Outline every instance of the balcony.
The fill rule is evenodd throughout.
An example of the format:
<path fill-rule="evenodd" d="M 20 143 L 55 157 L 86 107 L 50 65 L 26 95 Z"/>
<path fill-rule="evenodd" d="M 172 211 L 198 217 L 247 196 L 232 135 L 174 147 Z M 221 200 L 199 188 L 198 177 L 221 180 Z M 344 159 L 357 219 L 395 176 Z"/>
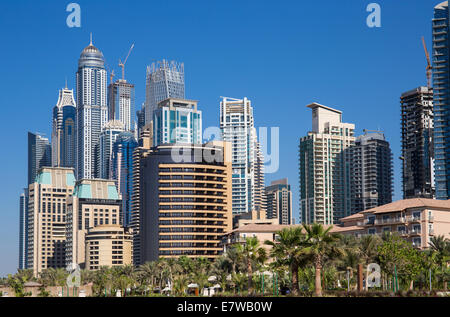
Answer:
<path fill-rule="evenodd" d="M 415 223 L 421 222 L 421 218 L 419 217 L 411 216 L 407 218 L 407 221 L 411 223 L 417 222 Z"/>
<path fill-rule="evenodd" d="M 413 236 L 420 235 L 421 233 L 421 229 L 419 228 L 414 228 L 409 231 L 409 232 L 411 236 Z"/>
<path fill-rule="evenodd" d="M 405 217 L 394 217 L 396 218 L 380 219 L 375 220 L 375 225 L 390 224 L 406 223 L 406 221 Z"/>

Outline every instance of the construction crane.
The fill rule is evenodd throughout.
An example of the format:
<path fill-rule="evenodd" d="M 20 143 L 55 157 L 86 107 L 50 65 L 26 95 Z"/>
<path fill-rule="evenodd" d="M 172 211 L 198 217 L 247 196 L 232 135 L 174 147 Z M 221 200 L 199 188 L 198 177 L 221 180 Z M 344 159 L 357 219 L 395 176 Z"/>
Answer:
<path fill-rule="evenodd" d="M 131 52 L 134 47 L 134 43 L 133 43 L 130 48 L 128 54 L 125 59 L 123 63 L 122 63 L 120 59 L 119 60 L 119 64 L 118 66 L 122 68 L 122 80 L 125 80 L 124 76 L 125 72 L 125 65 L 129 56 L 130 56 Z"/>
<path fill-rule="evenodd" d="M 431 88 L 431 76 L 432 68 L 429 55 L 424 38 L 422 35 L 422 41 L 426 57 L 427 61 L 426 73 L 427 79 L 427 87 L 430 88 Z"/>
<path fill-rule="evenodd" d="M 110 81 L 111 85 L 113 83 L 113 79 L 115 76 L 114 69 L 111 69 L 106 61 L 106 58 L 105 60 L 105 65 L 107 69 L 107 70 L 110 74 Z"/>

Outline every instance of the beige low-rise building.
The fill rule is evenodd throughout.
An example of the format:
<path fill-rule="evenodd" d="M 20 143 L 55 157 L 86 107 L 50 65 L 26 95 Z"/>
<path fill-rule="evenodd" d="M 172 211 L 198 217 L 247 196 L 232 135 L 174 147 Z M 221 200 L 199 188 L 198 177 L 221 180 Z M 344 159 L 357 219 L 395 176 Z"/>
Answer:
<path fill-rule="evenodd" d="M 341 219 L 341 225 L 333 227 L 332 232 L 347 234 L 358 236 L 370 234 L 374 234 L 381 235 L 386 232 L 397 233 L 418 248 L 428 248 L 431 237 L 441 235 L 450 239 L 450 200 L 440 200 L 421 198 L 412 198 L 398 201 L 366 210 L 361 212 Z"/>
<path fill-rule="evenodd" d="M 97 270 L 103 266 L 111 267 L 118 266 L 128 265 L 132 264 L 132 235 L 129 230 L 118 225 L 100 225 L 93 228 L 89 228 L 85 237 L 85 252 L 86 270 Z"/>

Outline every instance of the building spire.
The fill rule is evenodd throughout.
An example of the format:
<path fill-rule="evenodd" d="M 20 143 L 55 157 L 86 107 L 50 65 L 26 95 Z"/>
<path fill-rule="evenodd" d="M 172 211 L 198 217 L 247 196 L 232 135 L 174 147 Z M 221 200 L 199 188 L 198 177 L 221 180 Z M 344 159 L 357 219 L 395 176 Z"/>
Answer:
<path fill-rule="evenodd" d="M 93 45 L 92 40 L 92 31 L 90 34 L 90 45 Z"/>
<path fill-rule="evenodd" d="M 67 89 L 67 75 L 65 78 L 65 89 Z"/>

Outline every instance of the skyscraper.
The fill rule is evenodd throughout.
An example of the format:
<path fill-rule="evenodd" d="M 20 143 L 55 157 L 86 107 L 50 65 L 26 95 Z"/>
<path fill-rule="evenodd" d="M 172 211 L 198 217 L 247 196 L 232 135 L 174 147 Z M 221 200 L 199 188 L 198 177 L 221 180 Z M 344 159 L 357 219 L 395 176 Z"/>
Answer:
<path fill-rule="evenodd" d="M 215 141 L 207 144 L 193 145 L 161 145 L 141 160 L 141 175 L 140 198 L 141 202 L 140 229 L 140 257 L 141 263 L 156 260 L 160 257 L 167 257 L 171 258 L 183 256 L 192 257 L 215 258 L 219 257 L 222 251 L 220 245 L 223 234 L 232 230 L 231 193 L 231 166 L 229 158 L 229 143 Z M 173 156 L 174 152 L 180 153 L 184 151 L 183 162 Z"/>
<path fill-rule="evenodd" d="M 146 82 L 146 92 L 145 115 L 145 124 L 149 124 L 152 119 L 153 121 L 153 114 L 160 102 L 168 98 L 174 98 L 185 99 L 185 93 L 184 70 L 184 64 L 173 61 L 169 62 L 165 60 L 162 60 L 147 67 Z"/>
<path fill-rule="evenodd" d="M 300 139 L 299 154 L 300 158 L 300 195 L 301 221 L 308 224 L 312 223 L 331 224 L 338 223 L 339 219 L 351 214 L 350 179 L 351 175 L 349 156 L 345 150 L 349 147 L 354 145 L 354 124 L 342 123 L 342 112 L 338 110 L 315 103 L 306 106 L 312 110 L 312 131 Z"/>
<path fill-rule="evenodd" d="M 220 106 L 220 127 L 223 140 L 231 143 L 231 149 L 233 181 L 233 213 L 237 214 L 251 212 L 257 207 L 255 204 L 255 191 L 260 192 L 255 187 L 255 178 L 258 156 L 262 156 L 262 152 L 258 152 L 258 147 L 256 131 L 254 124 L 253 109 L 251 105 L 251 101 L 245 97 L 244 99 L 238 99 L 223 97 Z"/>
<path fill-rule="evenodd" d="M 108 110 L 109 120 L 117 120 L 123 123 L 125 131 L 131 131 L 135 129 L 135 88 L 133 84 L 129 83 L 126 80 L 120 79 L 115 82 L 110 84 L 108 87 Z"/>
<path fill-rule="evenodd" d="M 365 131 L 365 134 L 357 137 L 354 145 L 346 149 L 350 161 L 351 177 L 350 175 L 351 185 L 351 214 L 393 202 L 392 201 L 393 184 L 392 180 L 393 176 L 392 165 L 392 152 L 388 143 L 385 139 L 384 134 L 380 132 L 373 132 L 369 133 Z"/>
<path fill-rule="evenodd" d="M 138 145 L 133 133 L 126 131 L 118 135 L 112 149 L 112 178 L 117 180 L 118 192 L 120 193 L 122 200 L 123 225 L 128 228 L 131 224 L 132 205 L 133 185 L 133 155 L 134 151 Z"/>
<path fill-rule="evenodd" d="M 91 43 L 82 52 L 78 62 L 78 70 L 76 74 L 77 108 L 77 158 L 76 163 L 77 179 L 81 179 L 85 178 L 89 179 L 97 177 L 95 163 L 98 156 L 100 132 L 107 121 L 108 116 L 106 83 L 107 79 L 103 55 L 93 44 L 91 39 Z"/>
<path fill-rule="evenodd" d="M 41 134 L 28 132 L 28 184 L 32 184 L 35 180 L 35 178 L 40 168 L 45 167 L 51 167 L 51 147 L 48 139 L 42 136 Z"/>
<path fill-rule="evenodd" d="M 27 197 L 28 197 L 27 189 L 26 188 L 22 194 L 21 192 L 19 203 L 19 269 L 26 269 L 27 265 L 28 241 L 28 201 Z"/>
<path fill-rule="evenodd" d="M 76 149 L 76 106 L 73 93 L 73 91 L 66 88 L 60 90 L 58 100 L 56 105 L 53 109 L 52 132 L 52 166 L 71 167 L 75 167 Z"/>
<path fill-rule="evenodd" d="M 433 128 L 433 89 L 426 87 L 420 87 L 401 94 L 401 119 L 402 129 L 401 131 L 402 141 L 403 199 L 420 197 L 429 198 L 434 198 L 435 192 L 434 181 Z"/>
<path fill-rule="evenodd" d="M 140 136 L 143 129 L 146 124 L 145 121 L 145 103 L 143 103 L 141 107 L 141 109 L 136 111 L 137 123 L 137 131 L 135 131 L 136 137 L 137 138 Z"/>
<path fill-rule="evenodd" d="M 265 189 L 265 179 L 264 160 L 264 156 L 263 156 L 260 142 L 256 142 L 255 149 L 255 160 L 254 177 L 255 181 L 254 189 L 255 187 L 254 194 L 254 209 L 262 214 L 266 214 L 267 204 L 267 199 Z"/>
<path fill-rule="evenodd" d="M 29 199 L 28 218 L 28 241 L 27 268 L 33 269 L 35 276 L 39 273 L 48 268 L 65 268 L 66 216 L 67 199 L 72 196 L 75 183 L 74 171 L 73 168 L 52 167 L 45 167 L 40 169 L 35 182 L 29 185 L 28 194 Z"/>
<path fill-rule="evenodd" d="M 98 171 L 96 171 L 96 175 L 98 175 L 98 178 L 107 179 L 113 179 L 113 166 L 112 162 L 113 158 L 113 146 L 117 138 L 125 130 L 121 121 L 115 120 L 111 120 L 106 123 L 100 135 L 99 141 L 96 164 Z"/>
<path fill-rule="evenodd" d="M 143 264 L 141 261 L 140 234 L 140 225 L 141 203 L 140 199 L 141 177 L 141 163 L 146 156 L 151 152 L 153 137 L 153 125 L 152 121 L 143 128 L 139 136 L 138 142 L 138 146 L 133 153 L 133 187 L 131 201 L 131 221 L 130 225 L 133 235 L 133 264 L 137 266 Z"/>
<path fill-rule="evenodd" d="M 445 1 L 434 7 L 434 16 L 432 22 L 433 40 L 433 100 L 434 122 L 434 144 L 435 166 L 435 190 L 437 199 L 450 199 L 450 164 L 448 163 L 450 159 L 450 143 L 448 139 L 450 132 L 450 93 L 449 28 L 449 12 L 448 1 Z"/>
<path fill-rule="evenodd" d="M 197 101 L 187 100 L 181 99 L 169 98 L 158 103 L 158 107 L 154 112 L 153 122 L 154 132 L 154 138 L 153 143 L 155 147 L 161 144 L 185 143 L 194 144 L 202 144 L 202 112 L 197 109 Z"/>
<path fill-rule="evenodd" d="M 266 187 L 265 190 L 267 198 L 267 219 L 277 219 L 279 225 L 288 225 L 292 224 L 292 194 L 290 186 L 288 182 L 287 178 L 271 182 L 271 185 Z"/>

